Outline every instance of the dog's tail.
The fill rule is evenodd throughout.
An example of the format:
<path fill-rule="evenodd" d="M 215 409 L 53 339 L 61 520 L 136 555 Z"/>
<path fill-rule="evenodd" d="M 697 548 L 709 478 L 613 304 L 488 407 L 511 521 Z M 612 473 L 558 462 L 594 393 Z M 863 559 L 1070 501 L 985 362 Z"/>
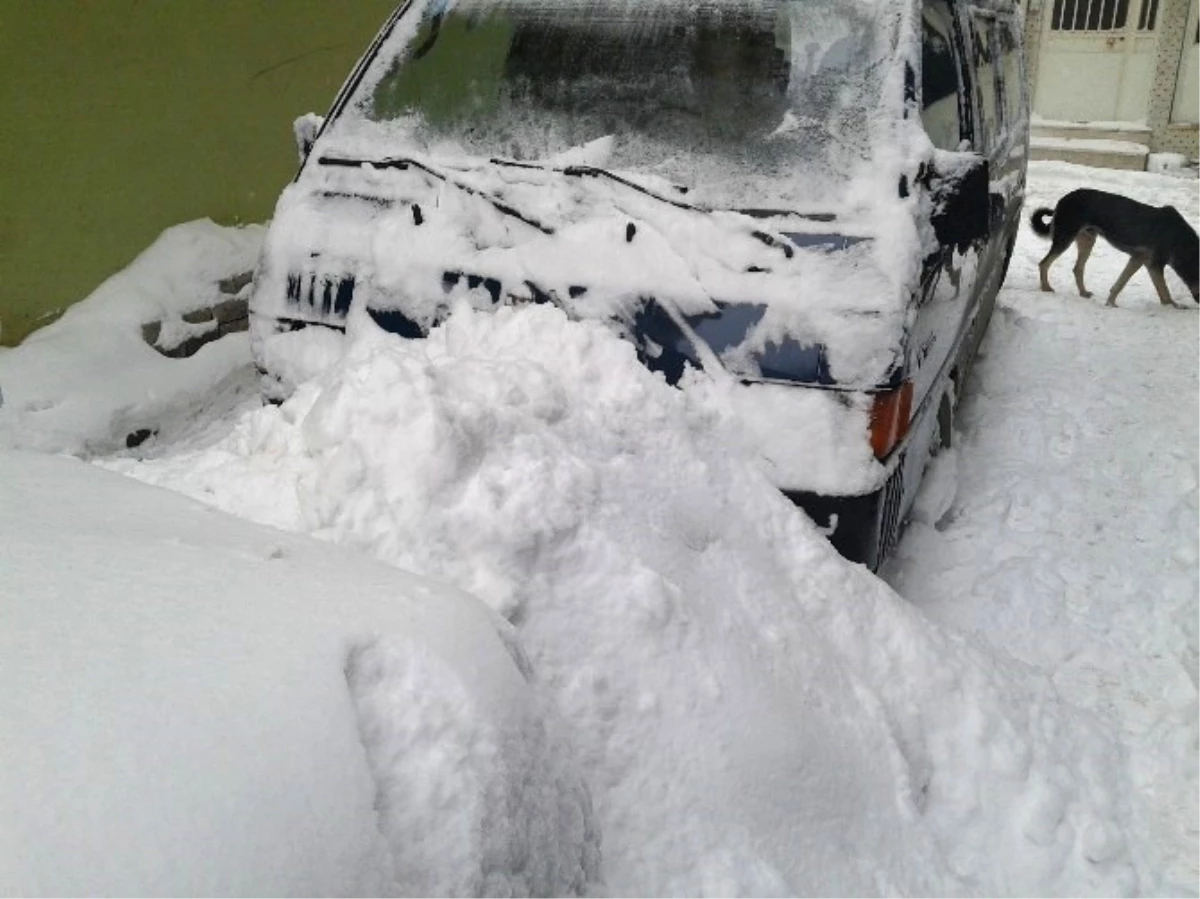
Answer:
<path fill-rule="evenodd" d="M 1031 217 L 1031 225 L 1034 233 L 1042 237 L 1049 237 L 1052 232 L 1052 226 L 1054 214 L 1053 210 L 1043 207 L 1035 211 Z"/>

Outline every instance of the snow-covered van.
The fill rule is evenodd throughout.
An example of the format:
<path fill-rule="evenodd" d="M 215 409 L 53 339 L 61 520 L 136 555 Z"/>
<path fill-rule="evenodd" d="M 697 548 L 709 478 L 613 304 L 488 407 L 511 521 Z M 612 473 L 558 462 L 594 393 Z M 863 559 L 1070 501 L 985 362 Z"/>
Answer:
<path fill-rule="evenodd" d="M 931 453 L 948 441 L 959 387 L 987 323 L 1014 244 L 1025 185 L 1028 117 L 1018 4 L 1009 0 L 408 0 L 387 20 L 324 117 L 306 116 L 295 125 L 304 163 L 278 203 L 258 271 L 251 306 L 251 339 L 268 394 L 285 396 L 316 347 L 368 327 L 419 339 L 463 302 L 481 310 L 519 303 L 552 303 L 572 318 L 604 321 L 634 344 L 643 363 L 674 383 L 700 368 L 723 385 L 778 487 L 813 516 L 845 555 L 877 568 L 893 546 Z"/>

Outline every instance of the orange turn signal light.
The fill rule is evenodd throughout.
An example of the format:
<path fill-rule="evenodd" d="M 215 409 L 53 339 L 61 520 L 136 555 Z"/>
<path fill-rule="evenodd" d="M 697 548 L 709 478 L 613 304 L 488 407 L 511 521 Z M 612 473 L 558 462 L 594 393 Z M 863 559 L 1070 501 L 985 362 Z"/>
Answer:
<path fill-rule="evenodd" d="M 870 436 L 872 449 L 877 459 L 884 460 L 904 438 L 908 431 L 912 409 L 913 385 L 911 381 L 904 381 L 898 388 L 874 394 L 870 418 Z"/>

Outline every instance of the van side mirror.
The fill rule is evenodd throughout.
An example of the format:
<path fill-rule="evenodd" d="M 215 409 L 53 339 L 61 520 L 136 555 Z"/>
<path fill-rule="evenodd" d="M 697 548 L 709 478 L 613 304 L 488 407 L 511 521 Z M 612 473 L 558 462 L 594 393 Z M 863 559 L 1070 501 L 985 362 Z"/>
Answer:
<path fill-rule="evenodd" d="M 294 120 L 293 128 L 300 164 L 306 160 L 325 121 L 324 117 L 313 113 L 308 113 Z"/>
<path fill-rule="evenodd" d="M 923 178 L 927 186 L 933 206 L 931 223 L 938 241 L 944 246 L 955 246 L 962 252 L 971 244 L 987 237 L 990 232 L 989 166 L 985 157 L 972 153 L 937 151 Z"/>

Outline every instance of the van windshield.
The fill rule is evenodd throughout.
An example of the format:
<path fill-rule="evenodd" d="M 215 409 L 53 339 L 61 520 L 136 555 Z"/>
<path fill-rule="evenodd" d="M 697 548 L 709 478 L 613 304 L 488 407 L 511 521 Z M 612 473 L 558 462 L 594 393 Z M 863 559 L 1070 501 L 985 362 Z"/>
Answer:
<path fill-rule="evenodd" d="M 578 162 L 661 177 L 690 188 L 693 201 L 716 207 L 764 206 L 804 209 L 831 196 L 870 158 L 870 119 L 885 101 L 884 76 L 892 52 L 886 2 L 877 0 L 464 0 L 417 0 L 404 14 L 328 131 L 338 145 L 369 158 L 415 152 L 450 160 L 464 156 L 555 164 Z"/>

